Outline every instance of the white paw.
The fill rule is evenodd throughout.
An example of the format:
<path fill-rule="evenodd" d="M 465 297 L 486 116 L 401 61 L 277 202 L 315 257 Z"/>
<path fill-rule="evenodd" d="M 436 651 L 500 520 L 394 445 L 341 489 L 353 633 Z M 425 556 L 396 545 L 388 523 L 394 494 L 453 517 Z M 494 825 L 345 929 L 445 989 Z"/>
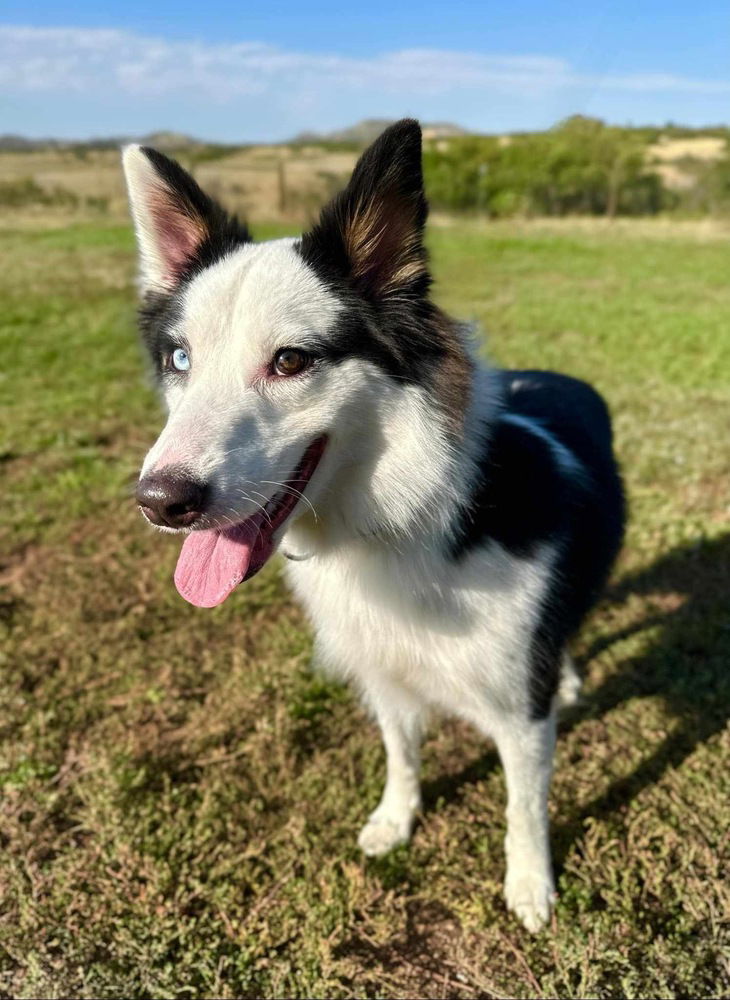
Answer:
<path fill-rule="evenodd" d="M 410 840 L 411 822 L 397 822 L 387 818 L 373 814 L 361 831 L 358 838 L 358 844 L 361 850 L 368 856 L 375 857 L 384 855 L 396 847 Z"/>
<path fill-rule="evenodd" d="M 516 915 L 528 931 L 534 933 L 538 931 L 548 922 L 556 896 L 552 877 L 540 873 L 527 871 L 512 875 L 508 873 L 505 885 L 505 897 L 508 909 Z"/>

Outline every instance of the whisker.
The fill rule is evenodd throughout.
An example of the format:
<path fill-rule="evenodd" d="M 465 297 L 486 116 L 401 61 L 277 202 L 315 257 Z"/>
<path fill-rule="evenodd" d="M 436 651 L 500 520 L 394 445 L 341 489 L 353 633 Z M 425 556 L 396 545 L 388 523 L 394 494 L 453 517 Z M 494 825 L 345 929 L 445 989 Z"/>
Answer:
<path fill-rule="evenodd" d="M 266 510 L 266 505 L 270 500 L 263 494 L 257 491 L 253 491 L 254 494 L 260 496 L 265 500 L 264 504 L 258 504 L 263 514 L 266 518 L 270 526 L 272 525 L 271 519 Z M 259 503 L 256 501 L 252 500 L 250 501 L 254 503 Z"/>
<path fill-rule="evenodd" d="M 282 483 L 274 481 L 269 481 L 261 480 L 262 484 L 268 484 L 278 486 L 287 491 L 292 495 L 298 496 L 298 498 L 306 503 L 309 507 L 316 521 L 318 518 L 317 513 L 311 501 L 305 496 L 303 491 L 297 489 L 291 486 L 287 483 Z"/>
<path fill-rule="evenodd" d="M 256 506 L 264 516 L 269 524 L 270 526 L 272 522 L 265 508 L 265 505 L 256 500 L 244 491 L 237 487 L 236 492 L 240 494 L 242 498 Z M 264 494 L 258 493 L 259 496 L 266 498 Z M 237 522 L 240 521 L 240 515 L 239 513 Z"/>

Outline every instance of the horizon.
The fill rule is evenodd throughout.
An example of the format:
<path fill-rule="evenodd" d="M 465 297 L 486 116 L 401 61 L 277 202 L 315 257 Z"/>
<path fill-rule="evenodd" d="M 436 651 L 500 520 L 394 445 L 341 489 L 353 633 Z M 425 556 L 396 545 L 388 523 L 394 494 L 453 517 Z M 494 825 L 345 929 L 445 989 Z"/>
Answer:
<path fill-rule="evenodd" d="M 41 135 L 31 135 L 14 131 L 0 132 L 0 140 L 16 139 L 34 144 L 89 145 L 123 142 L 140 142 L 152 138 L 171 136 L 202 145 L 235 147 L 265 145 L 285 145 L 301 141 L 301 137 L 311 134 L 313 143 L 341 140 L 329 140 L 332 133 L 349 131 L 370 123 L 382 123 L 384 128 L 398 120 L 373 117 L 343 124 L 327 130 L 303 129 L 298 133 L 273 140 L 250 138 L 239 140 L 233 138 L 225 140 L 214 139 L 201 135 L 161 126 L 140 134 L 111 134 L 62 136 L 49 134 Z M 674 129 L 702 133 L 730 130 L 730 125 L 722 122 L 709 122 L 697 125 L 690 125 L 680 121 L 626 123 L 601 120 L 607 126 L 639 131 L 646 129 L 655 129 L 659 131 Z M 466 129 L 457 121 L 429 121 L 417 119 L 422 129 L 438 126 L 452 126 L 464 129 L 464 135 L 488 138 L 503 135 L 515 135 L 545 132 L 556 128 L 569 118 L 584 117 L 581 112 L 576 112 L 543 128 L 506 130 L 502 132 L 488 132 Z"/>
<path fill-rule="evenodd" d="M 590 9 L 576 19 L 573 6 L 561 0 L 545 8 L 535 0 L 520 0 L 508 9 L 478 10 L 459 0 L 446 12 L 437 4 L 407 2 L 395 11 L 382 0 L 374 0 L 368 10 L 340 10 L 331 0 L 308 12 L 285 0 L 274 9 L 254 4 L 242 15 L 230 0 L 219 1 L 199 11 L 182 10 L 163 0 L 152 13 L 138 0 L 123 5 L 114 0 L 101 17 L 88 0 L 65 12 L 42 0 L 29 13 L 17 0 L 7 0 L 0 23 L 0 129 L 6 134 L 77 142 L 171 130 L 218 143 L 284 142 L 303 131 L 331 132 L 365 119 L 395 119 L 409 115 L 424 121 L 454 122 L 471 132 L 493 134 L 543 130 L 576 113 L 628 127 L 677 123 L 690 128 L 718 128 L 730 121 L 730 78 L 726 41 L 730 34 L 730 8 L 716 0 L 689 14 L 676 3 L 648 2 L 639 9 L 622 0 L 608 9 Z"/>

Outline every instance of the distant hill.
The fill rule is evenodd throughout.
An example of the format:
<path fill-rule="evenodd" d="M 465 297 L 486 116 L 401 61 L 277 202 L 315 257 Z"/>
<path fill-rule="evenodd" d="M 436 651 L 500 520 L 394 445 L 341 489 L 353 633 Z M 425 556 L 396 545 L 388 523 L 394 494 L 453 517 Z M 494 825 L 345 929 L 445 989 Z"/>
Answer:
<path fill-rule="evenodd" d="M 160 130 L 141 136 L 114 136 L 83 140 L 65 140 L 49 138 L 32 139 L 14 134 L 0 135 L 0 151 L 13 152 L 31 152 L 39 150 L 61 150 L 81 147 L 91 149 L 114 149 L 131 142 L 149 145 L 162 150 L 171 150 L 192 148 L 208 145 L 202 141 L 184 134 L 171 131 Z"/>
<path fill-rule="evenodd" d="M 59 141 L 48 138 L 42 139 L 30 139 L 26 137 L 14 134 L 5 134 L 0 136 L 0 151 L 17 152 L 29 152 L 37 150 L 53 148 L 58 148 L 62 145 Z"/>
<path fill-rule="evenodd" d="M 165 150 L 205 146 L 210 145 L 203 140 L 198 139 L 179 132 L 159 130 L 143 136 L 125 140 L 130 141 L 137 142 L 143 145 L 148 145 L 161 150 Z M 228 145 L 215 143 L 214 145 Z"/>
<path fill-rule="evenodd" d="M 383 130 L 394 122 L 390 119 L 366 119 L 350 127 L 324 132 L 304 131 L 295 136 L 291 141 L 297 144 L 327 142 L 350 143 L 358 145 L 365 145 L 371 142 L 381 134 Z M 469 134 L 468 130 L 452 123 L 442 122 L 422 123 L 423 136 L 428 139 L 441 138 L 451 138 Z"/>
<path fill-rule="evenodd" d="M 96 149 L 114 149 L 131 142 L 136 142 L 162 150 L 170 151 L 203 147 L 234 148 L 250 144 L 250 140 L 244 140 L 240 143 L 212 143 L 178 132 L 167 130 L 160 130 L 141 136 L 113 136 L 82 140 L 63 140 L 49 137 L 33 139 L 15 134 L 0 135 L 0 152 L 30 152 L 43 150 Z M 310 143 L 314 144 L 332 142 L 363 146 L 374 140 L 393 121 L 389 119 L 367 119 L 349 127 L 322 133 L 311 131 L 302 132 L 288 142 L 299 145 Z M 428 139 L 456 137 L 469 134 L 467 130 L 455 124 L 445 122 L 423 123 L 423 136 Z"/>
<path fill-rule="evenodd" d="M 0 134 L 0 152 L 31 152 L 45 150 L 112 150 L 130 142 L 136 142 L 167 151 L 196 150 L 217 150 L 221 153 L 258 144 L 248 136 L 237 142 L 216 142 L 203 140 L 186 134 L 170 130 L 159 130 L 140 136 L 121 135 L 79 140 L 60 139 L 51 137 L 35 139 L 16 134 Z M 700 140 L 729 140 L 730 129 L 723 125 L 692 128 L 669 123 L 663 126 L 646 126 L 626 127 L 626 131 L 641 137 L 649 145 L 655 145 L 660 161 L 671 158 L 669 148 L 658 149 L 658 144 L 676 140 L 688 140 L 687 155 L 692 158 L 700 148 Z M 353 147 L 362 147 L 370 143 L 387 127 L 393 123 L 393 119 L 373 118 L 363 120 L 349 127 L 327 131 L 303 131 L 279 145 L 294 145 L 340 143 Z M 451 139 L 476 134 L 453 122 L 422 122 L 423 135 L 426 140 Z M 502 135 L 505 142 L 510 142 L 510 136 L 534 134 L 526 132 Z M 717 143 L 711 146 L 714 152 Z M 706 159 L 706 153 L 699 158 Z"/>

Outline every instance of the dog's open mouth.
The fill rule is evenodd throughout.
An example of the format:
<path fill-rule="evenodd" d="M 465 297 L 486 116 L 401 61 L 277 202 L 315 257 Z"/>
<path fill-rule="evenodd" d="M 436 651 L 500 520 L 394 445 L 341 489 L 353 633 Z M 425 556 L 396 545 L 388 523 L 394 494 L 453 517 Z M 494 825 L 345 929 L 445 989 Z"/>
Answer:
<path fill-rule="evenodd" d="M 257 573 L 271 556 L 275 547 L 275 535 L 296 507 L 322 456 L 327 438 L 323 436 L 316 439 L 307 449 L 299 465 L 282 490 L 274 495 L 261 511 L 227 529 L 211 529 L 194 531 L 185 539 L 173 578 L 178 591 L 183 598 L 195 606 L 209 608 L 221 604 L 237 586 Z"/>

